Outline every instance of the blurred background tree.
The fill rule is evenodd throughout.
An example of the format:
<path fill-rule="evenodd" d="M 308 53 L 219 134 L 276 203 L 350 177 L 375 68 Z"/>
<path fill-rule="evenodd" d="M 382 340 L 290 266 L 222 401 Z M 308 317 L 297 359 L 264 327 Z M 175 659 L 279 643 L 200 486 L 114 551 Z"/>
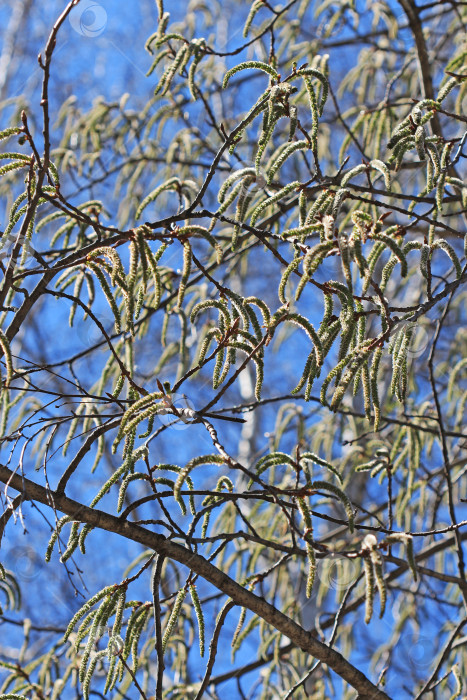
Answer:
<path fill-rule="evenodd" d="M 466 335 L 466 4 L 462 2 L 312 2 L 138 2 L 79 0 L 43 4 L 27 0 L 0 7 L 1 189 L 0 289 L 2 545 L 1 698 L 141 697 L 146 698 L 464 698 L 467 585 L 465 573 L 467 344 Z"/>

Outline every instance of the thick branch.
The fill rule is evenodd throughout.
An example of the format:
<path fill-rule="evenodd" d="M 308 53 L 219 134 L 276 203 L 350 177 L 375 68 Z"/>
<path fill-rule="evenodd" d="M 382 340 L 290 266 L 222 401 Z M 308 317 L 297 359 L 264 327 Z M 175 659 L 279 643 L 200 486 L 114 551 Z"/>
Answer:
<path fill-rule="evenodd" d="M 421 85 L 422 85 L 424 99 L 434 99 L 434 93 L 432 79 L 431 68 L 424 36 L 422 23 L 419 15 L 419 11 L 414 0 L 399 0 L 399 3 L 407 15 L 409 25 L 413 35 L 416 47 L 417 55 L 417 60 Z M 441 136 L 441 127 L 438 115 L 435 112 L 431 121 L 433 132 L 436 136 Z"/>
<path fill-rule="evenodd" d="M 0 480 L 23 494 L 25 499 L 37 501 L 61 511 L 76 520 L 119 535 L 143 545 L 186 566 L 227 595 L 239 606 L 246 607 L 290 639 L 295 645 L 327 665 L 338 675 L 365 697 L 369 697 L 373 700 L 388 700 L 389 696 L 374 685 L 370 680 L 339 653 L 319 641 L 290 618 L 262 598 L 247 590 L 201 556 L 180 545 L 170 541 L 163 536 L 98 510 L 90 508 L 65 496 L 56 493 L 0 465 Z"/>

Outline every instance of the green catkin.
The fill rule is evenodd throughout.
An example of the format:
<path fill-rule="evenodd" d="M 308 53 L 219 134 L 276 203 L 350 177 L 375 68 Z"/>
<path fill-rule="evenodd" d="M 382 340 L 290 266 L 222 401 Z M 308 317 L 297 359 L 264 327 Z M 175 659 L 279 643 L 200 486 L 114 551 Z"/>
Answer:
<path fill-rule="evenodd" d="M 444 251 L 448 256 L 451 260 L 453 264 L 456 271 L 456 275 L 458 280 L 462 275 L 462 267 L 458 257 L 454 249 L 446 240 L 442 239 L 437 239 L 432 243 L 432 248 L 438 248 Z"/>
<path fill-rule="evenodd" d="M 86 264 L 94 273 L 98 279 L 105 296 L 114 315 L 115 329 L 116 334 L 121 332 L 121 319 L 119 310 L 114 296 L 111 291 L 107 281 L 102 271 L 98 265 L 88 260 Z"/>
<path fill-rule="evenodd" d="M 308 141 L 302 140 L 288 144 L 282 151 L 279 156 L 271 165 L 268 171 L 267 176 L 267 184 L 271 183 L 276 173 L 282 166 L 285 162 L 292 154 L 298 150 L 302 150 L 308 148 Z"/>
<path fill-rule="evenodd" d="M 373 613 L 374 601 L 374 594 L 375 578 L 374 571 L 370 557 L 368 555 L 363 558 L 363 560 L 365 575 L 365 623 L 369 624 Z"/>
<path fill-rule="evenodd" d="M 353 533 L 354 529 L 354 516 L 352 504 L 342 489 L 341 489 L 334 484 L 322 481 L 313 481 L 311 484 L 311 488 L 318 490 L 323 490 L 328 491 L 339 499 L 344 507 L 348 518 L 350 532 Z"/>
<path fill-rule="evenodd" d="M 141 262 L 141 268 L 143 275 L 143 283 L 141 286 L 145 294 L 147 289 L 148 279 L 148 259 L 146 253 L 146 240 L 144 237 L 144 229 L 141 225 L 136 231 L 136 239 L 138 247 L 138 255 Z"/>
<path fill-rule="evenodd" d="M 194 584 L 190 584 L 189 588 L 198 624 L 200 654 L 203 658 L 205 650 L 205 626 L 204 617 L 201 605 L 198 594 L 196 588 Z"/>
<path fill-rule="evenodd" d="M 263 131 L 258 142 L 258 146 L 255 158 L 255 173 L 258 178 L 260 174 L 261 164 L 261 160 L 265 150 L 266 150 L 268 144 L 272 137 L 276 123 L 280 115 L 276 112 L 273 112 L 270 122 Z"/>
<path fill-rule="evenodd" d="M 373 429 L 376 433 L 379 429 L 381 413 L 380 412 L 380 405 L 378 387 L 378 375 L 380 362 L 383 352 L 381 347 L 378 347 L 373 356 L 370 369 L 370 381 L 371 399 L 373 404 L 374 416 L 374 422 Z"/>
<path fill-rule="evenodd" d="M 115 585 L 111 585 L 104 588 L 89 599 L 77 612 L 73 617 L 70 622 L 64 635 L 63 640 L 65 642 L 67 641 L 75 626 L 77 622 L 85 616 L 89 611 L 90 613 L 92 607 L 106 596 L 111 594 L 115 589 Z"/>
<path fill-rule="evenodd" d="M 66 550 L 61 557 L 61 562 L 63 563 L 67 561 L 72 555 L 77 548 L 79 543 L 78 541 L 79 537 L 79 530 L 80 522 L 73 522 L 72 525 Z"/>
<path fill-rule="evenodd" d="M 138 639 L 138 631 L 140 623 L 145 621 L 145 615 L 148 610 L 144 604 L 135 601 L 131 606 L 133 609 L 127 624 L 124 647 L 122 654 L 122 658 L 126 660 L 129 658 L 135 637 Z M 122 666 L 122 672 L 123 670 L 123 664 Z"/>
<path fill-rule="evenodd" d="M 192 41 L 190 54 L 194 54 L 194 57 L 188 72 L 188 84 L 192 98 L 196 101 L 198 89 L 195 84 L 195 72 L 205 53 L 206 41 L 202 38 Z"/>
<path fill-rule="evenodd" d="M 91 680 L 97 665 L 107 654 L 107 650 L 96 651 L 92 658 L 83 681 L 82 689 L 83 695 L 83 700 L 89 700 L 90 692 Z"/>
<path fill-rule="evenodd" d="M 446 82 L 441 88 L 438 94 L 436 102 L 441 103 L 451 91 L 455 87 L 460 84 L 459 83 L 458 79 L 454 77 L 450 77 Z"/>
<path fill-rule="evenodd" d="M 108 596 L 101 604 L 93 618 L 92 624 L 88 633 L 88 639 L 81 658 L 79 670 L 79 678 L 82 683 L 84 683 L 88 673 L 87 668 L 88 662 L 97 640 L 102 636 L 104 626 L 111 614 L 114 604 L 112 596 Z"/>
<path fill-rule="evenodd" d="M 57 523 L 55 529 L 52 534 L 46 551 L 45 560 L 46 562 L 50 562 L 51 557 L 54 546 L 58 538 L 63 527 L 66 523 L 71 522 L 71 516 L 63 516 Z"/>
<path fill-rule="evenodd" d="M 330 404 L 331 410 L 337 410 L 347 387 L 362 363 L 365 361 L 368 354 L 367 344 L 372 341 L 367 341 L 364 346 L 355 348 L 352 353 L 348 354 L 341 359 L 333 370 L 328 374 L 321 387 L 320 399 L 323 405 L 327 405 L 326 398 L 326 394 L 328 386 L 334 378 L 339 376 L 343 369 L 346 368 L 345 372 L 342 376 L 336 389 Z"/>
<path fill-rule="evenodd" d="M 305 85 L 312 79 L 316 79 L 320 82 L 321 86 L 321 97 L 320 102 L 318 108 L 318 112 L 319 116 L 322 116 L 325 104 L 327 99 L 329 88 L 328 80 L 327 79 L 323 72 L 314 68 L 305 68 L 300 70 L 296 71 L 294 77 L 303 76 L 305 81 Z"/>
<path fill-rule="evenodd" d="M 257 13 L 261 8 L 265 6 L 263 0 L 255 0 L 252 4 L 244 26 L 243 33 L 243 37 L 247 39 L 252 24 Z"/>
<path fill-rule="evenodd" d="M 0 140 L 4 140 L 9 138 L 14 135 L 19 134 L 21 134 L 23 130 L 22 127 L 10 127 L 0 131 Z"/>
<path fill-rule="evenodd" d="M 110 274 L 111 283 L 114 287 L 118 283 L 118 279 L 124 279 L 125 275 L 122 263 L 118 254 L 113 248 L 109 247 L 104 247 L 96 250 L 92 256 L 93 259 L 101 255 L 107 258 L 111 264 L 112 270 Z M 130 244 L 130 250 L 133 248 L 132 244 Z"/>
<path fill-rule="evenodd" d="M 386 189 L 389 191 L 391 190 L 391 181 L 390 172 L 387 166 L 383 161 L 377 159 L 373 159 L 375 160 L 370 161 L 370 167 L 380 172 L 383 176 L 384 181 Z"/>
<path fill-rule="evenodd" d="M 129 485 L 132 481 L 139 480 L 147 480 L 149 475 L 138 472 L 134 472 L 126 475 L 121 484 L 118 496 L 117 507 L 117 514 L 121 511 L 124 504 L 127 489 Z"/>
<path fill-rule="evenodd" d="M 190 54 L 189 46 L 184 44 L 177 52 L 171 64 L 165 70 L 154 92 L 154 96 L 160 93 L 163 97 L 170 88 L 173 78 L 178 71 L 182 71 L 188 60 L 189 60 Z"/>
<path fill-rule="evenodd" d="M 298 110 L 295 105 L 291 105 L 289 111 L 290 118 L 289 133 L 289 137 L 287 141 L 292 142 L 295 135 L 296 130 L 298 123 Z"/>
<path fill-rule="evenodd" d="M 426 194 L 429 194 L 435 186 L 434 176 L 434 172 L 433 163 L 431 159 L 427 159 L 426 182 Z M 414 204 L 415 207 L 415 201 Z"/>
<path fill-rule="evenodd" d="M 85 544 L 85 540 L 87 536 L 93 529 L 93 527 L 87 524 L 86 524 L 82 527 L 78 540 L 78 544 L 80 551 L 84 554 L 86 553 Z"/>
<path fill-rule="evenodd" d="M 282 188 L 274 195 L 273 195 L 266 200 L 261 203 L 262 204 L 257 205 L 252 214 L 251 219 L 251 226 L 255 226 L 255 224 L 261 214 L 265 210 L 271 205 L 282 199 L 292 192 L 301 184 L 297 181 L 295 181 Z"/>
<path fill-rule="evenodd" d="M 421 161 L 423 161 L 426 159 L 425 144 L 426 132 L 424 126 L 418 126 L 415 132 L 415 144 L 417 151 L 418 156 Z"/>
<path fill-rule="evenodd" d="M 7 390 L 1 391 L 1 388 L 0 391 L 2 393 L 1 400 L 1 409 L 0 432 L 0 437 L 3 437 L 6 433 L 7 428 L 8 424 L 9 413 L 11 408 L 11 403 L 9 400 L 9 391 Z"/>
<path fill-rule="evenodd" d="M 248 190 L 248 186 L 255 180 L 252 178 L 245 178 L 242 182 L 242 187 L 237 202 L 235 214 L 235 220 L 240 223 L 235 224 L 231 242 L 231 248 L 233 252 L 238 249 L 238 242 L 242 227 L 241 225 L 244 221 L 247 215 L 247 211 L 250 203 L 251 203 L 253 196 Z"/>
<path fill-rule="evenodd" d="M 190 319 L 191 323 L 194 323 L 198 314 L 202 311 L 209 309 L 218 309 L 219 313 L 219 327 L 222 331 L 231 326 L 232 320 L 227 305 L 224 301 L 210 299 L 198 303 L 193 308 L 190 315 Z M 221 329 L 221 318 L 224 326 Z"/>
<path fill-rule="evenodd" d="M 336 219 L 339 213 L 343 203 L 349 194 L 349 190 L 346 188 L 341 188 L 336 193 L 333 200 L 333 204 L 331 214 L 334 220 Z"/>
<path fill-rule="evenodd" d="M 73 296 L 76 298 L 80 298 L 81 291 L 85 277 L 85 273 L 83 272 L 76 277 L 73 292 Z M 72 327 L 77 307 L 77 302 L 73 302 L 70 309 L 69 320 L 69 326 Z"/>
<path fill-rule="evenodd" d="M 345 174 L 341 180 L 341 187 L 344 188 L 345 186 L 351 179 L 357 175 L 367 171 L 367 164 L 362 164 L 352 168 Z"/>
<path fill-rule="evenodd" d="M 242 70 L 249 69 L 258 69 L 270 75 L 274 80 L 278 80 L 279 76 L 276 70 L 267 64 L 263 62 L 259 61 L 247 61 L 238 65 L 231 69 L 225 74 L 222 85 L 223 89 L 226 88 L 231 77 Z"/>
<path fill-rule="evenodd" d="M 376 587 L 380 597 L 380 619 L 384 616 L 387 598 L 387 592 L 383 574 L 383 561 L 380 552 L 375 548 L 371 548 L 370 556 L 374 571 Z"/>
<path fill-rule="evenodd" d="M 2 330 L 0 330 L 0 348 L 2 349 L 6 370 L 6 376 L 4 382 L 1 381 L 1 373 L 0 376 L 0 391 L 2 390 L 2 386 L 8 388 L 13 376 L 13 364 L 11 351 L 9 342 L 6 336 Z"/>
<path fill-rule="evenodd" d="M 406 385 L 406 380 L 407 366 L 406 362 L 408 349 L 413 335 L 413 326 L 407 326 L 399 333 L 393 352 L 393 374 L 391 384 L 391 393 L 396 396 L 401 403 L 405 396 L 405 391 L 401 391 L 401 387 Z"/>
<path fill-rule="evenodd" d="M 311 515 L 308 505 L 306 503 L 304 498 L 298 497 L 297 500 L 297 505 L 303 519 L 305 527 L 303 537 L 306 546 L 308 561 L 308 572 L 306 582 L 306 597 L 310 598 L 316 573 L 316 559 L 312 542 L 313 531 Z"/>
<path fill-rule="evenodd" d="M 299 196 L 299 227 L 303 227 L 305 223 L 306 217 L 306 213 L 307 197 L 305 191 L 302 189 Z"/>
<path fill-rule="evenodd" d="M 392 238 L 386 234 L 381 232 L 376 232 L 371 234 L 371 238 L 382 242 L 388 247 L 389 247 L 399 261 L 401 265 L 401 276 L 406 278 L 408 271 L 408 267 L 406 258 L 404 253 L 402 249 L 396 241 Z"/>
<path fill-rule="evenodd" d="M 141 215 L 144 210 L 150 203 L 154 202 L 157 197 L 163 192 L 170 189 L 175 189 L 181 185 L 180 181 L 178 177 L 173 177 L 168 180 L 157 187 L 143 199 L 141 203 L 137 209 L 135 213 L 135 219 L 139 219 Z"/>
<path fill-rule="evenodd" d="M 118 668 L 116 673 L 115 668 L 118 658 L 118 663 L 120 666 L 120 658 L 117 656 L 124 647 L 124 643 L 121 637 L 117 635 L 118 636 L 111 636 L 106 650 L 105 651 L 107 655 L 108 665 L 106 681 L 103 692 L 104 696 L 108 691 L 113 689 L 117 681 L 118 672 Z"/>
<path fill-rule="evenodd" d="M 441 173 L 441 167 L 439 154 L 436 145 L 429 141 L 425 141 L 425 147 L 433 163 L 434 171 L 434 179 L 437 180 Z"/>
<path fill-rule="evenodd" d="M 352 281 L 351 264 L 351 259 L 347 237 L 344 235 L 339 235 L 338 239 L 338 243 L 341 260 L 342 269 L 344 274 L 345 279 L 350 292 L 352 293 L 352 287 L 353 289 Z"/>
<path fill-rule="evenodd" d="M 128 469 L 129 465 L 123 463 L 111 476 L 104 484 L 91 502 L 90 507 L 95 507 L 100 500 L 108 493 L 112 485 L 116 483 L 120 477 L 124 475 Z"/>
<path fill-rule="evenodd" d="M 369 422 L 371 421 L 371 384 L 369 367 L 367 361 L 365 361 L 362 368 L 362 382 L 364 401 L 364 408 L 366 417 Z"/>
<path fill-rule="evenodd" d="M 311 224 L 317 217 L 317 216 L 322 214 L 327 200 L 330 198 L 334 199 L 334 195 L 324 188 L 319 194 L 317 198 L 310 209 L 306 217 L 304 225 Z"/>
<path fill-rule="evenodd" d="M 142 409 L 147 408 L 149 404 L 154 404 L 163 397 L 162 392 L 158 391 L 146 395 L 139 398 L 133 403 L 131 405 L 123 415 L 120 427 L 120 431 L 122 434 L 126 426 L 135 415 Z"/>
<path fill-rule="evenodd" d="M 246 626 L 243 631 L 238 634 L 235 642 L 235 646 L 232 646 L 232 658 L 235 658 L 235 653 L 239 650 L 247 636 L 260 624 L 260 619 L 257 615 L 253 615 Z"/>
<path fill-rule="evenodd" d="M 146 604 L 143 611 L 136 621 L 134 628 L 133 636 L 131 644 L 131 651 L 133 659 L 133 673 L 135 674 L 138 668 L 139 661 L 138 654 L 138 647 L 140 639 L 149 617 L 150 617 L 151 613 L 150 607 Z"/>
<path fill-rule="evenodd" d="M 307 319 L 300 314 L 296 313 L 288 313 L 286 319 L 286 320 L 304 329 L 314 346 L 315 350 L 316 358 L 318 365 L 321 365 L 323 361 L 323 349 L 321 340 L 315 329 Z"/>
<path fill-rule="evenodd" d="M 25 214 L 27 210 L 27 206 L 19 208 L 21 203 L 27 198 L 27 191 L 19 195 L 11 207 L 9 214 L 9 221 L 7 226 L 0 240 L 0 250 L 8 240 L 11 232 L 18 220 Z M 39 230 L 40 224 L 37 224 L 36 231 Z"/>
<path fill-rule="evenodd" d="M 302 376 L 299 382 L 295 388 L 291 390 L 292 395 L 297 394 L 303 387 L 310 378 L 314 378 L 316 375 L 316 357 L 314 352 L 309 354 L 309 355 L 305 364 Z M 310 400 L 308 399 L 305 397 L 306 400 Z"/>
<path fill-rule="evenodd" d="M 31 163 L 30 162 L 30 157 L 25 154 L 22 154 L 18 152 L 6 152 L 0 154 L 0 159 L 15 159 L 23 161 L 27 164 Z"/>
<path fill-rule="evenodd" d="M 417 581 L 418 576 L 416 563 L 414 555 L 413 542 L 413 536 L 403 533 L 391 533 L 387 538 L 387 543 L 394 542 L 401 543 L 405 546 L 406 550 L 407 562 L 411 570 L 415 581 Z"/>
<path fill-rule="evenodd" d="M 178 593 L 173 605 L 173 606 L 162 640 L 162 648 L 163 652 L 165 652 L 172 633 L 181 612 L 182 606 L 187 592 L 185 588 L 182 588 Z"/>
<path fill-rule="evenodd" d="M 243 607 L 240 612 L 239 620 L 233 636 L 231 644 L 233 653 L 237 650 L 238 646 L 237 647 L 237 642 L 245 621 L 246 617 L 247 609 Z"/>
<path fill-rule="evenodd" d="M 204 455 L 196 457 L 189 461 L 184 468 L 180 470 L 179 475 L 175 483 L 174 490 L 174 497 L 181 507 L 183 514 L 185 510 L 183 502 L 182 503 L 180 493 L 185 482 L 187 480 L 190 473 L 194 468 L 200 465 L 211 464 L 216 464 L 221 465 L 224 463 L 224 459 L 219 455 L 212 454 L 210 455 Z"/>
<path fill-rule="evenodd" d="M 177 308 L 180 309 L 182 305 L 189 277 L 191 270 L 191 265 L 192 253 L 191 246 L 188 240 L 183 241 L 183 266 L 182 275 L 180 280 L 178 293 L 177 300 Z"/>
<path fill-rule="evenodd" d="M 431 248 L 428 244 L 423 244 L 421 248 L 420 261 L 420 272 L 426 280 L 428 277 L 428 265 L 431 255 Z"/>
<path fill-rule="evenodd" d="M 124 613 L 126 600 L 126 594 L 127 590 L 125 585 L 122 585 L 119 589 L 116 595 L 117 600 L 115 608 L 115 613 L 114 622 L 111 633 L 112 637 L 119 635 L 122 627 Z"/>
<path fill-rule="evenodd" d="M 250 167 L 247 167 L 242 169 L 238 170 L 231 175 L 225 180 L 220 189 L 218 195 L 218 202 L 222 205 L 226 200 L 227 192 L 230 188 L 233 185 L 239 180 L 243 181 L 243 180 L 252 178 L 253 180 L 256 176 L 256 172 L 254 168 Z M 244 182 L 239 182 L 241 183 L 237 183 L 236 187 L 242 187 Z"/>
<path fill-rule="evenodd" d="M 321 322 L 319 331 L 321 337 L 322 332 L 326 330 L 331 320 L 334 308 L 334 304 L 333 295 L 329 293 L 324 293 L 324 313 L 323 318 Z"/>
<path fill-rule="evenodd" d="M 18 169 L 21 168 L 29 166 L 27 165 L 29 164 L 24 161 L 20 161 L 18 162 L 14 162 L 10 164 L 0 167 L 0 177 L 8 173 Z"/>
<path fill-rule="evenodd" d="M 300 458 L 300 462 L 304 461 L 306 462 L 310 461 L 330 471 L 335 475 L 342 485 L 342 478 L 338 470 L 331 464 L 314 453 L 307 452 L 302 454 Z M 294 464 L 294 461 L 291 462 Z"/>
<path fill-rule="evenodd" d="M 319 161 L 317 142 L 319 121 L 319 112 L 315 90 L 310 80 L 306 79 L 305 82 L 309 99 L 312 122 L 311 133 L 311 147 L 315 160 L 316 165 Z"/>
<path fill-rule="evenodd" d="M 461 696 L 463 690 L 464 684 L 462 673 L 458 662 L 451 668 L 451 673 L 453 674 L 456 683 L 456 687 L 453 694 L 451 695 L 450 700 L 455 700 Z"/>
<path fill-rule="evenodd" d="M 303 273 L 295 294 L 295 300 L 298 301 L 307 283 L 313 276 L 320 265 L 331 251 L 332 251 L 335 245 L 334 241 L 324 241 L 309 249 L 306 254 L 303 260 Z"/>

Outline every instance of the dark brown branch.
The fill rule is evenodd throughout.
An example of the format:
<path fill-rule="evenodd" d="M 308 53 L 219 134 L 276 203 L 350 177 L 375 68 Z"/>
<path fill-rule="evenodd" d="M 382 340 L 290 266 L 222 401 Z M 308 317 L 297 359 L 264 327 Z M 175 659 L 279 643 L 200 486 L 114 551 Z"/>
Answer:
<path fill-rule="evenodd" d="M 0 480 L 21 493 L 25 499 L 37 501 L 49 506 L 53 503 L 55 508 L 76 520 L 122 536 L 150 548 L 159 554 L 169 557 L 192 570 L 232 599 L 235 604 L 249 609 L 291 640 L 295 645 L 326 664 L 338 675 L 346 681 L 362 695 L 368 695 L 375 700 L 388 700 L 387 694 L 380 690 L 361 672 L 340 654 L 319 641 L 290 618 L 263 599 L 242 587 L 226 574 L 199 555 L 182 546 L 168 540 L 164 537 L 99 510 L 89 508 L 85 505 L 49 490 L 20 475 L 14 473 L 5 466 L 0 465 Z"/>
<path fill-rule="evenodd" d="M 152 586 L 154 610 L 155 634 L 155 646 L 157 654 L 157 683 L 155 696 L 157 700 L 162 700 L 163 686 L 163 675 L 165 667 L 164 660 L 164 656 L 162 644 L 162 636 L 161 615 L 159 589 L 161 579 L 162 569 L 165 558 L 163 555 L 158 555 L 157 558 L 153 576 Z"/>
<path fill-rule="evenodd" d="M 423 32 L 423 27 L 418 8 L 414 0 L 398 0 L 401 6 L 406 14 L 410 28 L 414 37 L 417 53 L 419 76 L 423 92 L 423 98 L 434 100 L 434 94 L 432 78 L 432 68 L 429 57 Z M 442 136 L 440 121 L 435 111 L 431 121 L 433 133 L 438 136 Z"/>

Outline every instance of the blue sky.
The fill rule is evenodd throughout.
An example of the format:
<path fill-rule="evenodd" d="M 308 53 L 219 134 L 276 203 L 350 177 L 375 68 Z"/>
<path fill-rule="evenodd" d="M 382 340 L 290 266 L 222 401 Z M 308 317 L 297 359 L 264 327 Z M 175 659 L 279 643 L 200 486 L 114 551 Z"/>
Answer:
<path fill-rule="evenodd" d="M 63 99 L 75 94 L 81 109 L 85 112 L 100 94 L 107 100 L 118 100 L 123 92 L 130 92 L 130 102 L 136 109 L 153 95 L 155 77 L 144 77 L 151 60 L 144 48 L 144 39 L 156 29 L 157 12 L 154 0 L 143 0 L 133 3 L 122 0 L 103 0 L 99 3 L 82 0 L 72 21 L 67 20 L 60 33 L 53 61 L 51 85 L 52 107 L 52 122 Z M 21 521 L 9 526 L 8 539 L 2 546 L 6 565 L 16 572 L 21 582 L 35 587 L 34 597 L 25 598 L 25 610 L 36 625 L 53 622 L 63 626 L 81 602 L 80 596 L 74 596 L 74 584 L 79 591 L 85 590 L 78 569 L 83 567 L 85 583 L 90 594 L 107 583 L 120 580 L 127 565 L 140 551 L 139 547 L 111 535 L 95 532 L 90 535 L 88 553 L 85 558 L 78 554 L 76 558 L 77 565 L 68 576 L 58 564 L 58 555 L 55 551 L 52 565 L 46 566 L 43 562 L 48 530 L 54 518 L 51 511 L 24 504 L 25 526 L 32 537 L 23 537 Z M 27 56 L 16 64 L 9 91 L 10 96 L 25 95 L 38 114 L 37 99 L 41 76 L 35 57 L 44 45 L 51 25 L 64 6 L 63 2 L 54 1 L 44 4 L 34 2 L 28 25 L 28 35 L 17 40 Z M 53 347 L 46 347 L 49 359 L 76 348 L 77 352 L 90 341 L 85 327 L 78 325 L 76 331 L 62 333 L 64 318 L 56 313 L 52 300 L 43 318 L 45 339 L 54 338 Z M 164 460 L 183 465 L 194 446 L 202 442 L 205 453 L 213 449 L 200 428 L 190 428 L 190 432 L 173 430 L 165 447 Z M 284 385 L 281 380 L 292 370 L 299 379 L 302 363 L 301 357 L 298 369 L 296 360 L 308 346 L 296 332 L 289 340 L 283 358 L 282 369 L 273 376 L 273 389 L 276 394 Z M 92 461 L 84 461 L 80 467 L 79 481 L 71 486 L 70 493 L 89 502 L 95 492 L 95 478 L 88 472 Z M 225 425 L 221 435 L 232 448 L 238 439 L 238 427 Z M 235 663 L 240 663 L 255 653 L 257 641 L 254 635 L 239 655 Z M 172 22 L 184 16 L 187 3 L 178 1 L 170 4 Z M 147 579 L 135 585 L 134 597 L 139 595 L 143 601 L 150 597 Z M 263 424 L 269 430 L 273 430 L 275 410 L 271 407 L 263 411 Z M 233 17 L 224 18 L 231 37 L 242 23 L 235 13 Z M 230 650 L 218 659 L 217 673 L 230 668 Z M 101 368 L 92 367 L 86 359 L 74 369 L 83 376 Z M 217 469 L 207 467 L 203 475 L 206 486 L 211 485 Z M 101 503 L 102 508 L 114 509 L 116 496 L 114 491 Z M 108 476 L 111 465 L 103 463 L 96 474 L 102 482 L 104 476 Z M 12 647 L 20 643 L 21 634 L 20 629 L 10 637 Z M 313 300 L 311 293 L 303 295 L 302 304 L 312 306 Z M 54 464 L 58 474 L 67 460 L 60 457 Z M 224 693 L 236 693 L 236 687 L 234 683 L 224 686 Z M 236 611 L 229 619 L 229 627 L 235 628 L 238 615 Z M 366 632 L 362 623 L 356 627 L 364 640 Z M 0 11 L 0 21 L 9 14 L 5 5 Z M 384 633 L 387 622 L 383 620 L 376 629 Z M 338 52 L 330 59 L 338 64 L 341 59 Z M 198 672 L 195 653 L 192 672 Z M 51 415 L 61 410 L 52 405 L 50 409 Z M 228 66 L 240 59 L 228 58 Z M 107 320 L 108 312 L 102 306 L 102 314 Z M 181 526 L 187 523 L 177 513 Z M 241 34 L 237 33 L 235 44 L 241 41 Z M 29 474 L 31 478 L 36 477 L 31 467 Z M 392 612 L 386 613 L 391 625 Z M 260 441 L 263 446 L 267 442 L 262 435 Z M 427 387 L 421 382 L 422 394 Z M 311 412 L 315 406 L 310 405 L 306 408 Z M 52 480 L 58 475 L 50 474 Z"/>

